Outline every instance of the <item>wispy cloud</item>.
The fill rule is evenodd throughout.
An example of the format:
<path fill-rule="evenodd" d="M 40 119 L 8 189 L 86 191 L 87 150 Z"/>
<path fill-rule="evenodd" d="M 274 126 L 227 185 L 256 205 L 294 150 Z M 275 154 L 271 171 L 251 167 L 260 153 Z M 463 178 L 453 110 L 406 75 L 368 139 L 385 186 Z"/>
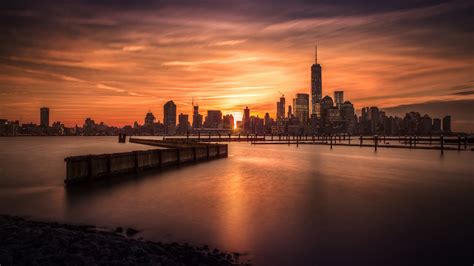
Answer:
<path fill-rule="evenodd" d="M 58 110 L 67 110 L 68 116 L 57 118 L 70 124 L 89 115 L 113 124 L 129 124 L 135 120 L 141 121 L 146 110 L 151 109 L 159 118 L 162 114 L 162 104 L 170 98 L 178 102 L 178 111 L 189 112 L 191 97 L 197 97 L 202 110 L 221 108 L 226 112 L 238 112 L 248 104 L 254 114 L 275 113 L 275 103 L 281 90 L 291 100 L 296 92 L 309 92 L 310 80 L 310 66 L 313 62 L 314 43 L 318 43 L 319 52 L 318 59 L 323 68 L 323 93 L 330 95 L 337 89 L 344 89 L 346 98 L 359 108 L 369 105 L 388 107 L 399 104 L 423 102 L 438 99 L 449 101 L 472 97 L 472 76 L 474 72 L 472 47 L 472 1 L 453 1 L 440 3 L 400 1 L 390 3 L 375 1 L 369 4 L 358 1 L 338 1 L 324 4 L 305 1 L 211 1 L 199 2 L 166 1 L 141 3 L 125 1 L 70 1 L 67 5 L 51 0 L 39 2 L 26 0 L 23 4 L 7 3 L 0 11 L 0 106 L 3 116 L 14 119 L 21 108 L 24 119 L 37 120 L 36 108 L 44 104 Z M 26 94 L 31 105 L 10 110 L 5 104 L 23 102 Z"/>

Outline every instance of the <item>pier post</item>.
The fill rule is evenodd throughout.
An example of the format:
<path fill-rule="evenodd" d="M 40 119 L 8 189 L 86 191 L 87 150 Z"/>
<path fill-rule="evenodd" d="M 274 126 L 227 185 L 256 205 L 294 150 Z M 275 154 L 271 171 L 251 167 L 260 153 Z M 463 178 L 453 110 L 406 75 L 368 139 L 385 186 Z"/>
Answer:
<path fill-rule="evenodd" d="M 351 136 L 352 135 L 348 134 L 348 143 L 350 146 L 351 142 Z"/>
<path fill-rule="evenodd" d="M 273 134 L 271 134 L 271 141 L 273 141 Z"/>
<path fill-rule="evenodd" d="M 461 149 L 461 137 L 462 136 L 458 135 L 458 151 L 462 150 Z"/>
<path fill-rule="evenodd" d="M 201 133 L 199 131 L 198 133 L 198 141 L 200 141 L 200 137 Z"/>
<path fill-rule="evenodd" d="M 444 151 L 444 137 L 442 134 L 440 137 L 440 141 L 441 155 L 443 155 Z"/>
<path fill-rule="evenodd" d="M 231 140 L 231 132 L 230 134 L 229 132 L 228 137 L 229 143 Z"/>
<path fill-rule="evenodd" d="M 466 150 L 467 149 L 467 145 L 468 139 L 467 134 L 464 138 L 464 149 Z"/>
<path fill-rule="evenodd" d="M 189 129 L 186 133 L 186 138 L 189 142 Z"/>
<path fill-rule="evenodd" d="M 414 135 L 414 147 L 418 146 L 417 145 L 417 135 Z"/>
<path fill-rule="evenodd" d="M 329 137 L 330 143 L 330 148 L 332 151 L 332 146 L 333 142 L 332 144 L 333 140 L 333 137 L 330 133 Z"/>
<path fill-rule="evenodd" d="M 238 142 L 240 142 L 240 136 L 241 136 L 239 132 L 238 137 Z"/>
<path fill-rule="evenodd" d="M 363 138 L 361 134 L 360 136 L 360 147 L 362 147 L 363 143 Z"/>
<path fill-rule="evenodd" d="M 287 137 L 289 147 L 290 145 L 290 140 L 291 140 L 288 134 Z"/>
<path fill-rule="evenodd" d="M 430 133 L 429 142 L 430 147 L 432 144 L 432 136 Z"/>
<path fill-rule="evenodd" d="M 410 136 L 409 139 L 409 144 L 411 150 L 412 147 L 412 136 Z"/>
<path fill-rule="evenodd" d="M 378 144 L 379 138 L 378 140 L 378 135 L 375 135 L 374 138 L 374 145 L 375 153 L 377 150 Z"/>
<path fill-rule="evenodd" d="M 299 147 L 299 139 L 297 137 L 296 142 L 297 147 Z"/>

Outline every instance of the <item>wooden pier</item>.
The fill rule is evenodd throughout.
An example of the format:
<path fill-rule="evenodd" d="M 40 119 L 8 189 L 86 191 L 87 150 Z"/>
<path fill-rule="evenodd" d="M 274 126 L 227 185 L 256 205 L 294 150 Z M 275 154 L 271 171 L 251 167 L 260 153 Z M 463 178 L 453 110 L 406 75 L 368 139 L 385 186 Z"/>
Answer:
<path fill-rule="evenodd" d="M 76 156 L 65 158 L 66 166 L 66 174 L 65 183 L 69 185 L 92 182 L 98 180 L 122 175 L 133 174 L 152 169 L 159 169 L 221 158 L 228 156 L 228 144 L 188 143 L 173 141 L 130 138 L 130 142 L 154 146 L 165 147 L 164 149 L 156 149 L 108 154 Z"/>

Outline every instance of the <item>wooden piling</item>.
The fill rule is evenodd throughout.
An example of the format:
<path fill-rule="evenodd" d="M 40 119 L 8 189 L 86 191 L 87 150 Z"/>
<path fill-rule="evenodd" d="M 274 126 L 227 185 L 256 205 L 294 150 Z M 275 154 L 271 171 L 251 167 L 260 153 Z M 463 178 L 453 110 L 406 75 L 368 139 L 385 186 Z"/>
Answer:
<path fill-rule="evenodd" d="M 377 151 L 378 144 L 379 138 L 378 140 L 378 135 L 375 135 L 374 138 L 374 147 L 376 153 Z"/>
<path fill-rule="evenodd" d="M 440 143 L 441 155 L 445 154 L 444 153 L 444 137 L 442 134 L 440 137 Z"/>
<path fill-rule="evenodd" d="M 462 136 L 458 135 L 458 151 L 462 150 L 461 149 L 461 137 Z"/>

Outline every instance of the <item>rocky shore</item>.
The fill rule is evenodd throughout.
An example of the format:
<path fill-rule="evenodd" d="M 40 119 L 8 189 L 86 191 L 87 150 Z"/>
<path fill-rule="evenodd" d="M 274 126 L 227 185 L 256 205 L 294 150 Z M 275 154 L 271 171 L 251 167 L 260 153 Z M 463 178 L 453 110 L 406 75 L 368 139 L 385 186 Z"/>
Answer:
<path fill-rule="evenodd" d="M 216 249 L 210 250 L 207 246 L 199 247 L 193 247 L 187 244 L 151 242 L 132 238 L 138 231 L 130 228 L 125 230 L 119 227 L 113 232 L 101 230 L 93 226 L 73 225 L 45 222 L 30 221 L 19 217 L 0 215 L 0 265 L 98 265 L 237 265 L 242 265 L 239 261 L 239 254 L 223 252 Z"/>

